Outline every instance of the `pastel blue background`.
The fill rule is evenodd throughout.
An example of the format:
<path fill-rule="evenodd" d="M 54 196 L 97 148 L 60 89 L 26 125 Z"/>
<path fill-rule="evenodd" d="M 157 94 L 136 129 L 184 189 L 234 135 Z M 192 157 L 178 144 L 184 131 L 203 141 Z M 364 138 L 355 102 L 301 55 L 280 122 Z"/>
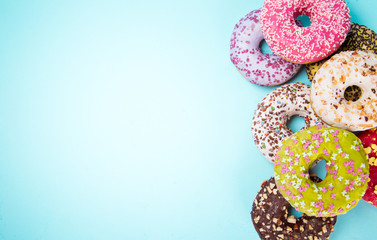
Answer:
<path fill-rule="evenodd" d="M 0 240 L 15 240 L 156 239 L 258 239 L 250 219 L 251 204 L 262 182 L 273 175 L 272 164 L 265 160 L 252 141 L 251 120 L 257 103 L 274 88 L 252 86 L 242 77 L 229 60 L 229 41 L 234 25 L 250 11 L 262 6 L 263 0 L 215 1 L 188 0 L 180 1 L 60 0 L 1 0 L 0 5 Z M 335 240 L 356 239 L 376 239 L 377 208 L 362 201 L 355 209 L 340 217 L 331 238 Z M 373 0 L 348 0 L 353 20 L 377 30 L 376 6 Z M 293 81 L 308 82 L 305 72 L 301 72 Z"/>

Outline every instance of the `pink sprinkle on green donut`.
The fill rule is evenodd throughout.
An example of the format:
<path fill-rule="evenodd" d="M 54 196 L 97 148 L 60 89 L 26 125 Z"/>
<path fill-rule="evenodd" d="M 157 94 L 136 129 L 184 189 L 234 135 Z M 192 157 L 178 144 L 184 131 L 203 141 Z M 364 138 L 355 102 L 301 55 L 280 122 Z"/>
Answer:
<path fill-rule="evenodd" d="M 293 207 L 298 208 L 307 215 L 328 217 L 346 213 L 356 205 L 365 193 L 369 176 L 369 167 L 366 155 L 360 141 L 353 133 L 332 127 L 320 126 L 322 127 L 314 126 L 302 130 L 287 138 L 283 142 L 281 148 L 277 153 L 280 162 L 275 161 L 275 179 L 276 183 L 280 188 L 281 193 Z M 308 173 L 311 165 L 322 159 L 326 160 L 327 177 L 322 181 L 317 183 L 312 181 Z M 324 142 L 318 143 L 320 138 L 324 138 Z M 293 143 L 295 138 L 298 143 Z M 292 151 L 295 157 L 292 157 Z"/>

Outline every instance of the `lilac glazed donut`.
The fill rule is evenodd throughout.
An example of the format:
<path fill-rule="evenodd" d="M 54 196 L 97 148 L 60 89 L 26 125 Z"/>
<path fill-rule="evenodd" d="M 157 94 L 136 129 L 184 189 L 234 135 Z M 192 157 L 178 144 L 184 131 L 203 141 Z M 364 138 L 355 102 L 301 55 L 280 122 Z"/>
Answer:
<path fill-rule="evenodd" d="M 239 71 L 249 82 L 262 86 L 274 86 L 279 85 L 289 80 L 297 73 L 301 66 L 300 65 L 289 62 L 274 54 L 263 54 L 260 49 L 260 42 L 264 39 L 259 19 L 261 9 L 252 11 L 239 21 L 234 28 L 232 35 L 230 47 L 230 59 Z"/>
<path fill-rule="evenodd" d="M 351 24 L 350 19 L 350 12 L 344 0 L 308 0 L 304 1 L 300 0 L 265 0 L 263 6 L 260 18 L 262 29 L 266 42 L 274 53 L 291 62 L 303 64 L 319 61 L 334 53 L 344 41 L 350 29 Z M 311 21 L 311 25 L 307 27 L 300 27 L 295 23 L 295 19 L 301 15 L 307 15 Z"/>

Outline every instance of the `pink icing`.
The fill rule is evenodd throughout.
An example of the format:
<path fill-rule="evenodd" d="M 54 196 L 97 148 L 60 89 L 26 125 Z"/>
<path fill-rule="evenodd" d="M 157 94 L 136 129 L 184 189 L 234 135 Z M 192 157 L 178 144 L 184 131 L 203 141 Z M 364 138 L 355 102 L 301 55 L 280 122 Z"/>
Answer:
<path fill-rule="evenodd" d="M 283 58 L 296 63 L 304 63 L 315 62 L 323 59 L 335 52 L 344 41 L 350 28 L 350 12 L 344 0 L 321 1 L 313 0 L 302 1 L 296 0 L 265 0 L 262 10 L 261 17 L 261 24 L 265 39 L 273 52 Z M 307 15 L 311 21 L 310 27 L 301 27 L 296 24 L 294 20 L 298 15 Z"/>
<path fill-rule="evenodd" d="M 232 62 L 245 78 L 251 83 L 263 86 L 270 86 L 279 85 L 287 81 L 295 75 L 300 68 L 300 65 L 289 62 L 274 54 L 263 54 L 260 49 L 259 44 L 264 39 L 260 24 L 259 17 L 261 10 L 259 9 L 250 12 L 236 24 L 232 34 L 230 48 L 230 57 Z"/>

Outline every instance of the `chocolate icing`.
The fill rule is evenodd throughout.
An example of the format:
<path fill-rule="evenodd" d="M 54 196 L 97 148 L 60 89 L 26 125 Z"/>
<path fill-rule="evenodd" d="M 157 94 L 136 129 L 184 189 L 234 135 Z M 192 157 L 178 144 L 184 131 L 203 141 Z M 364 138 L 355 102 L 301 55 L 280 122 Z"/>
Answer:
<path fill-rule="evenodd" d="M 330 235 L 334 230 L 334 226 L 337 219 L 336 217 L 310 217 L 303 213 L 301 217 L 297 219 L 293 216 L 288 216 L 288 211 L 291 206 L 280 193 L 277 188 L 274 178 L 270 178 L 269 180 L 264 182 L 254 201 L 251 213 L 251 218 L 255 228 L 262 240 L 319 240 L 328 239 Z M 322 180 L 314 175 L 310 177 L 315 181 L 319 182 Z"/>

